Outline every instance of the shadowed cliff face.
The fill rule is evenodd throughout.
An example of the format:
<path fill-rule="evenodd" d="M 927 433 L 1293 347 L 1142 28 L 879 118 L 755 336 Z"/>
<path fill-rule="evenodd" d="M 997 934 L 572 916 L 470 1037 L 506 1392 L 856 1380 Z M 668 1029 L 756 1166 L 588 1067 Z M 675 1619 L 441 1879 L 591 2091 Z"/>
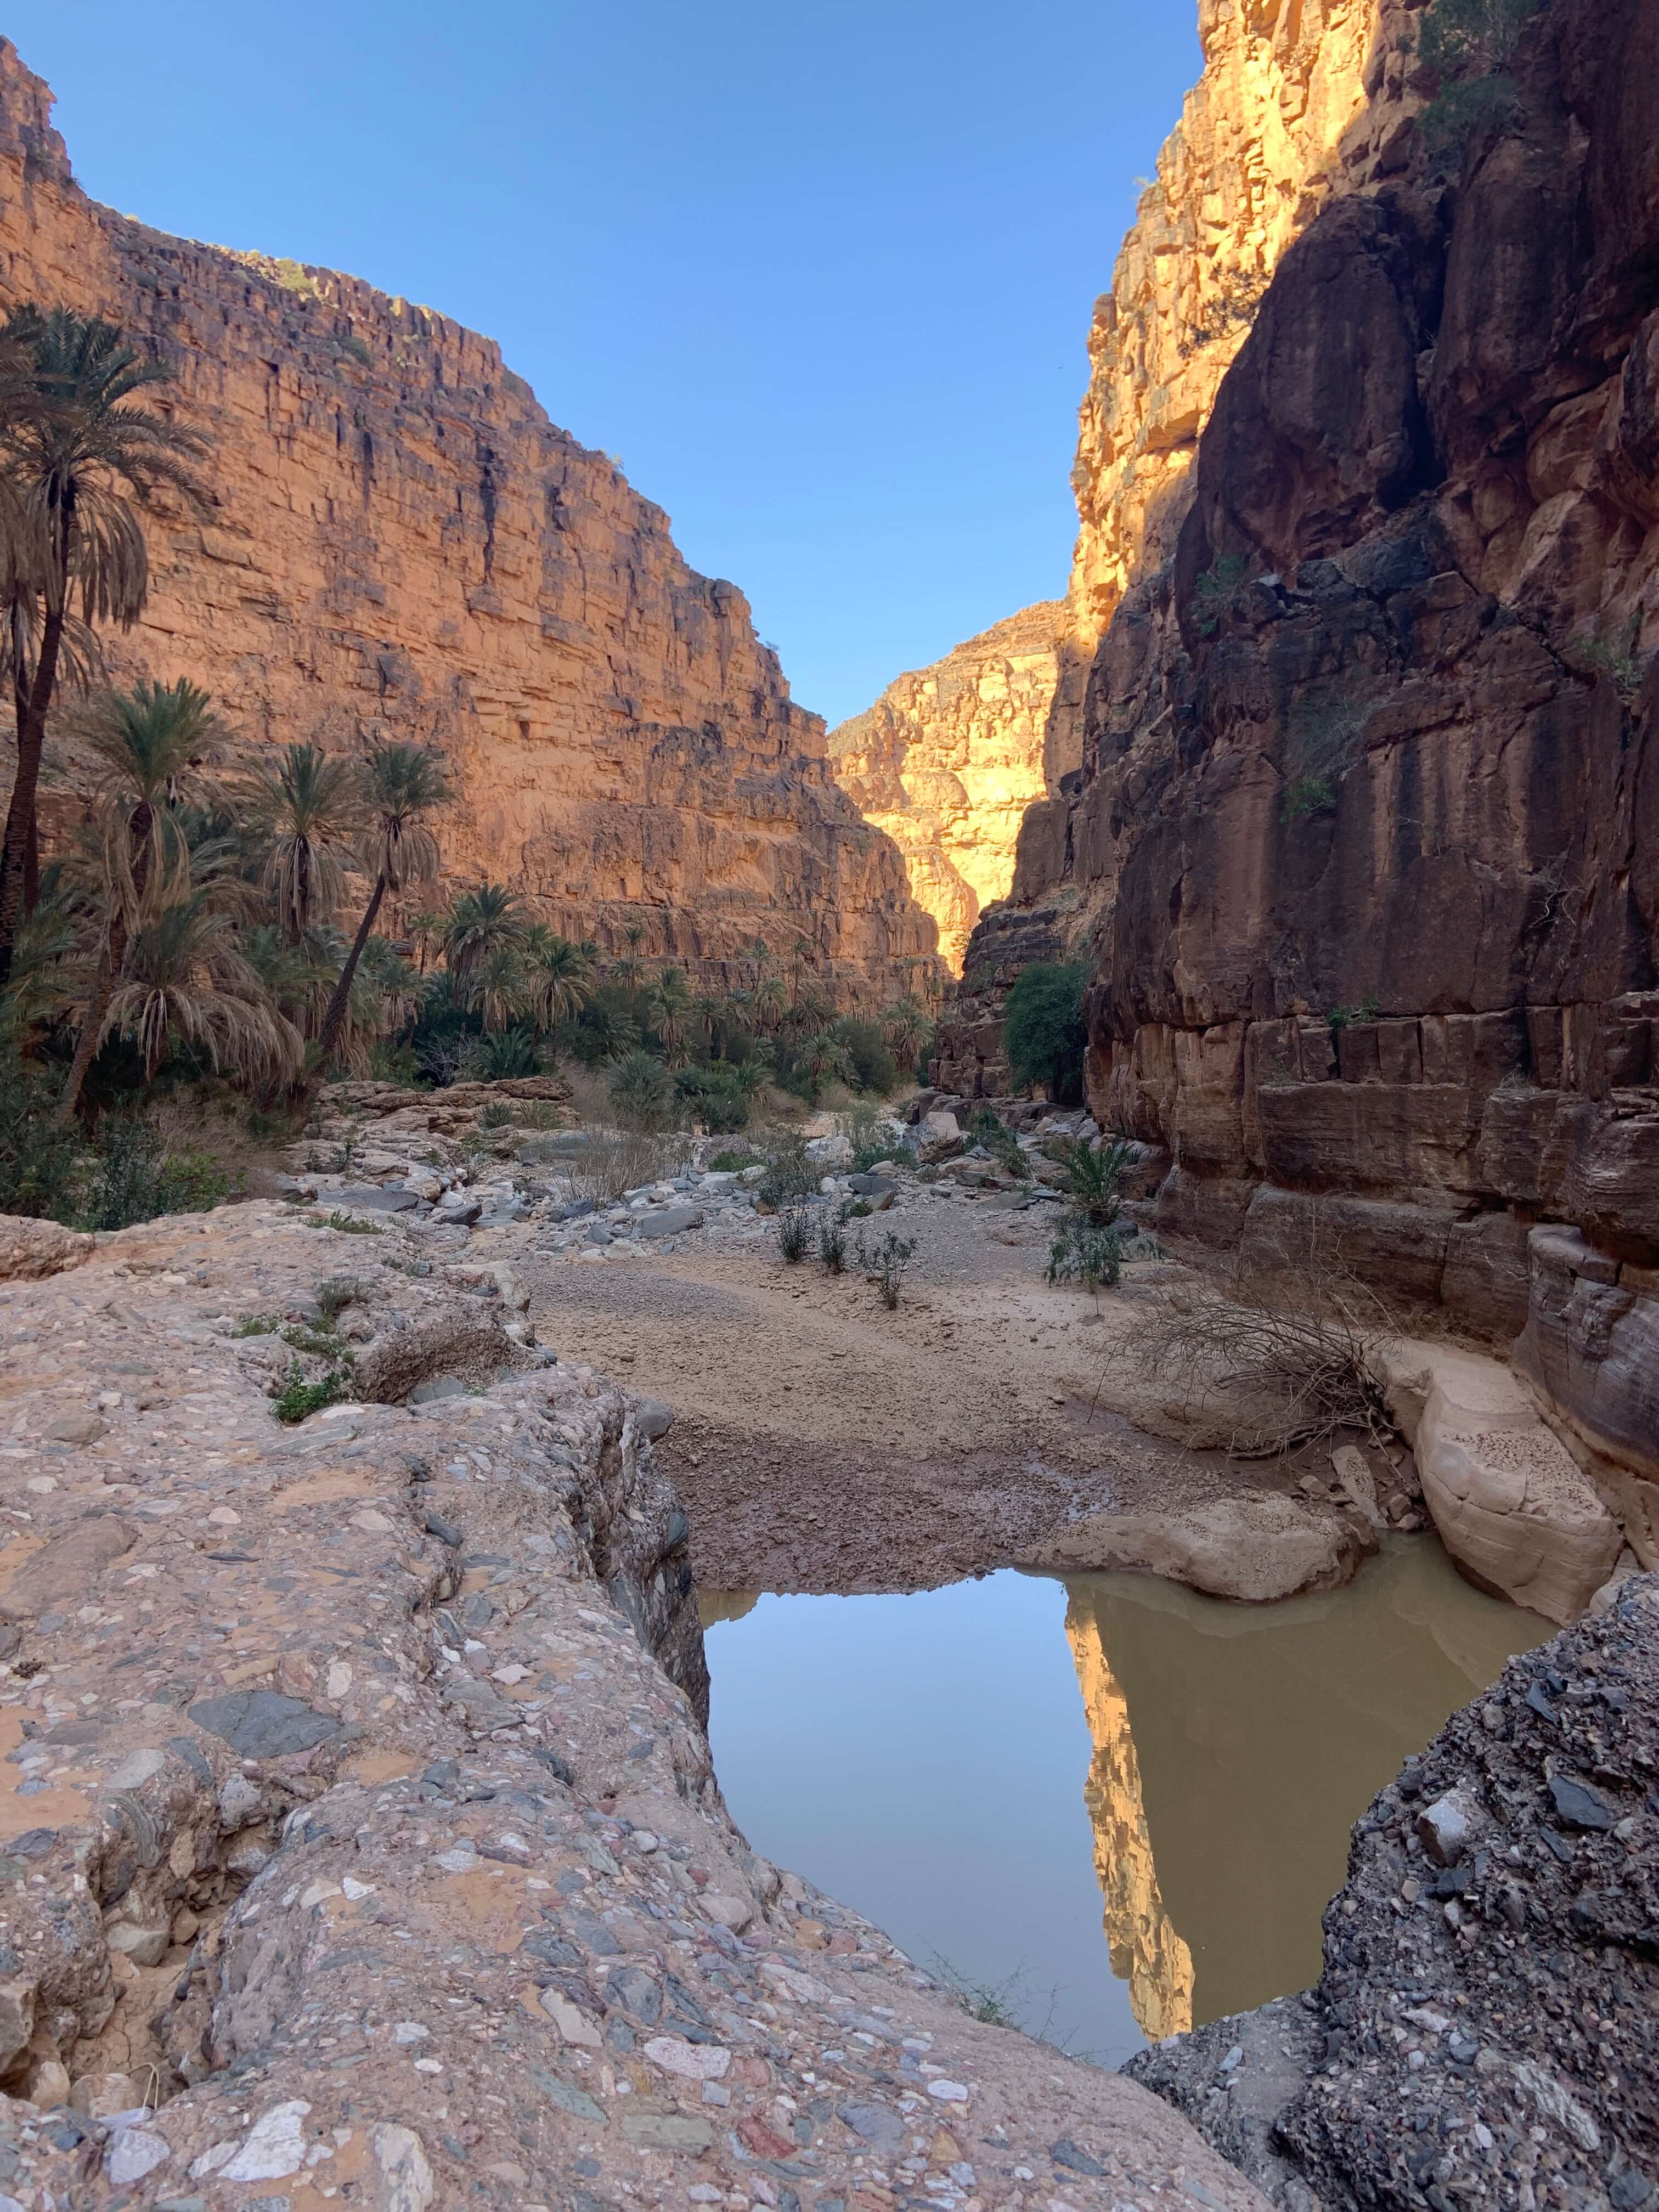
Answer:
<path fill-rule="evenodd" d="M 1559 0 L 1533 18 L 1513 61 L 1515 103 L 1459 155 L 1432 158 L 1413 120 L 1426 86 L 1385 24 L 1389 66 L 1349 142 L 1353 185 L 1285 254 L 1204 430 L 1175 557 L 1129 591 L 1090 672 L 1083 772 L 1024 836 L 1013 900 L 981 927 L 969 968 L 1054 941 L 1067 897 L 1095 951 L 1091 1086 L 1098 1111 L 1170 1152 L 1158 1216 L 1165 1228 L 1268 1249 L 1319 1231 L 1370 1275 L 1501 1338 L 1526 1330 L 1522 1357 L 1582 1433 L 1629 1465 L 1657 1474 L 1659 1191 L 1659 681 L 1650 667 L 1659 632 L 1659 21 L 1650 8 Z M 959 1082 L 994 1067 L 965 1020 L 951 1072 Z M 1530 1251 L 1529 1230 L 1545 1219 L 1573 1223 L 1586 1239 Z"/>
<path fill-rule="evenodd" d="M 106 313 L 179 363 L 179 413 L 212 441 L 210 523 L 163 514 L 149 532 L 154 586 L 143 621 L 109 649 L 112 673 L 189 677 L 210 689 L 250 746 L 307 737 L 346 750 L 383 737 L 435 742 L 453 764 L 463 801 L 441 826 L 448 872 L 507 876 L 539 897 L 559 927 L 608 942 L 622 921 L 644 922 L 647 951 L 710 964 L 732 960 L 761 933 L 784 955 L 803 937 L 812 964 L 842 997 L 890 997 L 934 948 L 933 926 L 910 898 L 897 851 L 861 821 L 829 776 L 821 720 L 796 706 L 737 588 L 696 574 L 678 556 L 664 513 L 634 491 L 611 461 L 552 425 L 490 340 L 350 277 L 170 238 L 94 204 L 74 182 L 45 85 L 0 41 L 0 306 L 27 299 Z M 49 828 L 75 807 L 76 762 L 59 751 L 58 782 L 44 793 Z"/>

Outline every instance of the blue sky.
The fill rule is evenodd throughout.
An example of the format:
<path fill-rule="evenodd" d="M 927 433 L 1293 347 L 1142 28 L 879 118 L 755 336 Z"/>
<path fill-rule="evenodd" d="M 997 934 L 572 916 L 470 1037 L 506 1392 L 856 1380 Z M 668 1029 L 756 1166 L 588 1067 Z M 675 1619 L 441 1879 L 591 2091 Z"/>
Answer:
<path fill-rule="evenodd" d="M 1200 64 L 1192 0 L 499 0 L 465 11 L 419 0 L 289 0 L 280 8 L 173 0 L 141 12 L 108 0 L 67 0 L 20 28 L 22 58 L 52 83 L 76 173 L 94 196 L 166 230 L 346 270 L 494 335 L 557 423 L 620 458 L 635 486 L 667 509 L 688 559 L 740 585 L 802 702 L 836 720 L 867 704 L 886 682 L 1030 601 L 1063 591 L 1074 523 L 1068 482 L 1088 325 L 1137 195 Z"/>

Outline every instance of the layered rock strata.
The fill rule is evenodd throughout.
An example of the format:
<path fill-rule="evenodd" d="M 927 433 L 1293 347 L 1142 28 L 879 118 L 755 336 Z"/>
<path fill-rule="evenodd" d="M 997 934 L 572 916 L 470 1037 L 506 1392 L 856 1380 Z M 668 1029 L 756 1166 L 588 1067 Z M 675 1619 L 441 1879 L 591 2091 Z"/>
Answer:
<path fill-rule="evenodd" d="M 382 738 L 436 744 L 452 764 L 461 796 L 440 828 L 451 877 L 504 876 L 535 896 L 558 927 L 611 945 L 624 924 L 642 925 L 647 951 L 714 970 L 733 964 L 759 933 L 785 958 L 802 939 L 807 961 L 842 998 L 890 997 L 934 951 L 932 926 L 909 897 L 899 855 L 842 798 L 828 770 L 822 720 L 796 706 L 736 586 L 696 574 L 678 554 L 664 513 L 630 488 L 616 463 L 554 426 L 489 339 L 347 276 L 168 237 L 91 202 L 75 183 L 44 85 L 0 42 L 0 306 L 28 300 L 105 313 L 179 365 L 178 416 L 210 441 L 209 517 L 164 511 L 149 531 L 153 590 L 139 627 L 108 647 L 117 676 L 188 677 L 210 690 L 249 750 L 298 738 L 352 751 Z M 73 819 L 81 790 L 74 752 L 61 750 L 45 797 L 49 825 Z"/>
<path fill-rule="evenodd" d="M 1348 186 L 1285 254 L 1202 434 L 1175 557 L 1128 592 L 1093 663 L 1084 766 L 1073 793 L 1030 818 L 1012 903 L 982 925 L 968 963 L 995 969 L 1070 941 L 1091 957 L 1090 1091 L 1098 1115 L 1166 1152 L 1158 1222 L 1270 1261 L 1323 1249 L 1407 1299 L 1442 1300 L 1462 1324 L 1504 1343 L 1524 1333 L 1522 1358 L 1588 1471 L 1608 1461 L 1648 1485 L 1622 1506 L 1632 1541 L 1651 1542 L 1659 1126 L 1658 679 L 1649 666 L 1659 636 L 1659 27 L 1650 7 L 1554 0 L 1528 22 L 1481 124 L 1459 149 L 1437 151 L 1416 119 L 1435 83 L 1413 58 L 1409 15 L 1385 10 L 1367 109 L 1344 142 Z M 995 1006 L 969 1004 L 943 1073 L 961 1088 L 997 1081 Z"/>
<path fill-rule="evenodd" d="M 941 957 L 959 974 L 969 937 L 984 907 L 1005 896 L 1012 885 L 1016 844 L 1024 812 L 1048 790 L 1045 751 L 1058 675 L 1065 605 L 1051 601 L 1029 608 L 959 646 L 936 665 L 897 678 L 872 708 L 832 729 L 826 743 L 836 781 L 871 823 L 891 837 L 903 855 L 913 896 L 938 925 Z"/>
<path fill-rule="evenodd" d="M 1357 1823 L 1346 1884 L 1326 1911 L 1323 1971 L 1316 1989 L 1158 2045 L 1129 2063 L 1128 2074 L 1167 2097 L 1287 2212 L 1469 2204 L 1639 2212 L 1659 2198 L 1659 2070 L 1651 2026 L 1659 1996 L 1659 1578 L 1631 1580 L 1604 1611 L 1510 1664 L 1488 1697 L 1458 1714 Z"/>
<path fill-rule="evenodd" d="M 257 1202 L 64 1248 L 28 1224 L 6 1224 L 7 1249 L 59 1272 L 0 1286 L 9 1428 L 0 1497 L 10 1536 L 0 1557 L 0 2190 L 23 2206 L 353 2203 L 386 2211 L 744 2200 L 787 2212 L 805 2202 L 1138 2204 L 1149 2191 L 1245 2212 L 1262 2200 L 1174 2113 L 1133 2086 L 971 2018 L 862 1920 L 754 1855 L 722 1806 L 699 1715 L 705 1685 L 682 1511 L 653 1463 L 641 1407 L 586 1369 L 534 1364 L 436 1242 L 390 1221 L 376 1238 L 347 1238 Z M 268 1397 L 288 1355 L 272 1319 L 307 1344 L 320 1316 L 343 1317 L 362 1399 L 281 1428 Z M 473 1383 L 411 1405 L 400 1394 L 438 1368 Z"/>

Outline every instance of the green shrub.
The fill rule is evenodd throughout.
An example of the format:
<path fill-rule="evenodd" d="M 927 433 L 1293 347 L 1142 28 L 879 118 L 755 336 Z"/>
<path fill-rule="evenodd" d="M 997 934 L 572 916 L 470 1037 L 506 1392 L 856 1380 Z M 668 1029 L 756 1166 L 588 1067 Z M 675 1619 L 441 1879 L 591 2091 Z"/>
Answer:
<path fill-rule="evenodd" d="M 135 1116 L 110 1116 L 100 1133 L 98 1162 L 85 1201 L 82 1225 L 95 1231 L 112 1231 L 168 1213 L 210 1211 L 228 1194 L 229 1177 L 210 1154 L 195 1149 L 170 1154 L 158 1129 Z"/>
<path fill-rule="evenodd" d="M 1432 150 L 1460 145 L 1492 128 L 1510 128 L 1520 113 L 1517 87 L 1507 70 L 1527 23 L 1536 12 L 1540 0 L 1436 0 L 1423 17 L 1418 40 L 1418 58 L 1440 79 L 1440 90 L 1419 118 L 1425 140 Z"/>
<path fill-rule="evenodd" d="M 526 1025 L 519 1024 L 483 1036 L 468 1054 L 465 1064 L 465 1073 L 472 1080 L 490 1081 L 525 1078 L 537 1073 L 538 1064 L 538 1040 L 534 1030 Z"/>
<path fill-rule="evenodd" d="M 1097 1229 L 1109 1228 L 1118 1220 L 1121 1210 L 1120 1185 L 1131 1153 L 1126 1141 L 1117 1139 L 1095 1151 L 1079 1139 L 1061 1139 L 1048 1148 L 1048 1156 L 1061 1170 L 1064 1192 L 1072 1212 Z"/>
<path fill-rule="evenodd" d="M 750 1099 L 738 1079 L 737 1071 L 727 1062 L 708 1062 L 681 1070 L 675 1079 L 675 1097 L 690 1118 L 700 1121 L 709 1134 L 730 1134 L 746 1127 L 750 1116 Z"/>
<path fill-rule="evenodd" d="M 760 1156 L 747 1150 L 726 1148 L 714 1154 L 708 1163 L 710 1172 L 739 1173 L 750 1167 L 761 1164 Z"/>
<path fill-rule="evenodd" d="M 989 1107 L 981 1103 L 969 1119 L 968 1133 L 994 1156 L 1000 1164 L 1018 1180 L 1030 1180 L 1031 1170 L 1016 1137 Z"/>
<path fill-rule="evenodd" d="M 1101 1227 L 1079 1213 L 1066 1217 L 1051 1245 L 1046 1276 L 1050 1284 L 1077 1280 L 1093 1290 L 1118 1284 L 1125 1245 L 1133 1240 L 1133 1230 L 1126 1223 Z"/>
<path fill-rule="evenodd" d="M 674 1094 L 673 1083 L 665 1062 L 644 1049 L 634 1048 L 609 1062 L 609 1090 L 612 1107 L 623 1127 L 641 1131 L 661 1129 L 668 1121 Z"/>
<path fill-rule="evenodd" d="M 1245 578 L 1249 562 L 1243 555 L 1228 555 L 1215 560 L 1194 584 L 1191 603 L 1192 625 L 1200 636 L 1208 638 L 1217 632 L 1227 605 Z"/>
<path fill-rule="evenodd" d="M 349 1377 L 346 1372 L 333 1369 L 315 1382 L 307 1382 L 298 1358 L 291 1364 L 282 1389 L 271 1403 L 276 1419 L 287 1425 L 300 1423 L 311 1414 L 342 1400 Z"/>
<path fill-rule="evenodd" d="M 1036 963 L 1023 970 L 1009 994 L 1004 1027 L 1004 1049 L 1017 1081 L 1028 1086 L 1043 1085 L 1056 1103 L 1079 1101 L 1087 1036 L 1081 1011 L 1086 970 L 1079 964 Z"/>
<path fill-rule="evenodd" d="M 230 1333 L 234 1339 L 243 1339 L 276 1334 L 278 1327 L 275 1321 L 264 1316 L 251 1316 L 244 1318 Z"/>
<path fill-rule="evenodd" d="M 829 1273 L 838 1275 L 843 1272 L 846 1261 L 846 1240 L 843 1228 L 839 1222 L 833 1220 L 826 1215 L 819 1220 L 817 1239 L 819 1260 Z"/>
<path fill-rule="evenodd" d="M 805 1139 L 797 1135 L 782 1139 L 769 1152 L 766 1171 L 757 1188 L 761 1200 L 774 1206 L 781 1206 L 789 1200 L 815 1194 L 821 1180 L 817 1166 L 807 1156 Z"/>
<path fill-rule="evenodd" d="M 58 1130 L 54 1124 L 63 1088 L 58 1073 L 36 1075 L 26 1073 L 15 1054 L 8 1050 L 0 1058 L 0 1212 L 73 1223 L 75 1218 L 77 1165 L 82 1146 L 78 1130 Z"/>
<path fill-rule="evenodd" d="M 833 1034 L 849 1060 L 858 1088 L 884 1096 L 896 1086 L 899 1078 L 898 1064 L 878 1023 L 845 1017 L 836 1024 Z"/>
<path fill-rule="evenodd" d="M 325 1227 L 338 1233 L 352 1235 L 378 1235 L 381 1233 L 380 1224 L 358 1218 L 336 1208 L 325 1218 L 314 1213 L 310 1218 L 314 1224 Z"/>
<path fill-rule="evenodd" d="M 781 1255 L 787 1263 L 796 1264 L 805 1256 L 811 1240 L 812 1217 L 809 1209 L 800 1205 L 792 1205 L 786 1207 L 778 1216 L 777 1239 Z"/>
<path fill-rule="evenodd" d="M 899 1306 L 905 1273 L 916 1249 L 916 1239 L 905 1239 L 890 1230 L 880 1246 L 867 1250 L 861 1231 L 855 1249 L 856 1264 L 877 1285 L 884 1306 L 891 1311 Z"/>
<path fill-rule="evenodd" d="M 498 1130 L 512 1125 L 514 1118 L 513 1108 L 504 1101 L 492 1100 L 486 1103 L 479 1112 L 479 1126 L 483 1130 Z"/>

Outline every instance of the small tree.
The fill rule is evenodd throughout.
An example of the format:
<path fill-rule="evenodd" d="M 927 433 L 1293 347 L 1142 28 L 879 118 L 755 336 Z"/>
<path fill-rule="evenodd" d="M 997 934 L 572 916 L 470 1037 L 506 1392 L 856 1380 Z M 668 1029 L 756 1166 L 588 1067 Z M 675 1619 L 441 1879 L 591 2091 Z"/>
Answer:
<path fill-rule="evenodd" d="M 581 947 L 538 922 L 526 933 L 522 957 L 525 982 L 532 1010 L 541 1028 L 550 1031 L 579 1012 L 591 996 L 593 979 L 592 963 Z"/>
<path fill-rule="evenodd" d="M 661 1128 L 667 1121 L 674 1097 L 673 1083 L 665 1064 L 653 1054 L 635 1048 L 609 1064 L 610 1091 L 613 1109 L 623 1127 L 641 1130 Z"/>
<path fill-rule="evenodd" d="M 1023 970 L 1009 994 L 1004 1029 L 1004 1050 L 1016 1080 L 1028 1086 L 1043 1085 L 1055 1103 L 1071 1103 L 1079 1098 L 1087 1035 L 1081 1010 L 1086 973 L 1080 964 L 1037 963 Z"/>
<path fill-rule="evenodd" d="M 451 793 L 442 763 L 436 755 L 416 745 L 390 743 L 370 753 L 363 769 L 364 795 L 371 824 L 361 858 L 374 877 L 374 886 L 352 945 L 330 1000 L 318 1038 L 315 1066 L 304 1097 L 307 1109 L 331 1060 L 345 1022 L 353 979 L 386 895 L 428 879 L 438 872 L 440 848 L 427 818 L 448 801 Z"/>

